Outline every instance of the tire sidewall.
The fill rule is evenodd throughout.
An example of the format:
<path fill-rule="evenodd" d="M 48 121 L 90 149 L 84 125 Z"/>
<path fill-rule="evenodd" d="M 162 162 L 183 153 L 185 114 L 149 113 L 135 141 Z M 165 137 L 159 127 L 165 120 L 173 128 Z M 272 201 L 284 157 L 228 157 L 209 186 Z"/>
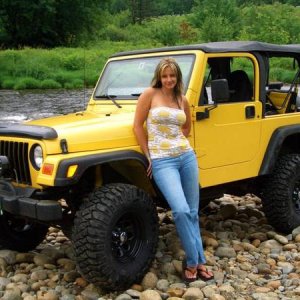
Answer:
<path fill-rule="evenodd" d="M 97 190 L 89 199 L 89 203 L 85 203 L 78 214 L 75 223 L 75 228 L 73 237 L 74 241 L 75 251 L 79 268 L 84 277 L 93 283 L 104 288 L 121 289 L 128 287 L 133 283 L 139 281 L 150 266 L 155 254 L 158 240 L 158 219 L 155 207 L 150 197 L 143 191 L 131 185 L 125 184 L 110 184 Z M 115 254 L 113 250 L 112 234 L 118 223 L 125 216 L 131 216 L 135 222 L 132 223 L 138 224 L 137 230 L 140 238 L 137 243 L 138 246 L 134 256 L 123 259 L 119 259 Z M 81 222 L 84 218 L 84 216 L 89 215 L 88 210 L 94 216 L 87 222 Z M 78 238 L 76 233 L 85 230 L 87 236 Z M 84 226 L 90 226 L 91 224 L 93 228 L 93 234 L 91 235 L 88 228 L 84 229 Z M 87 251 L 76 250 L 76 247 L 81 247 L 84 243 Z M 97 258 L 98 265 L 96 267 L 90 257 Z M 88 244 L 92 238 L 96 239 L 98 243 Z"/>

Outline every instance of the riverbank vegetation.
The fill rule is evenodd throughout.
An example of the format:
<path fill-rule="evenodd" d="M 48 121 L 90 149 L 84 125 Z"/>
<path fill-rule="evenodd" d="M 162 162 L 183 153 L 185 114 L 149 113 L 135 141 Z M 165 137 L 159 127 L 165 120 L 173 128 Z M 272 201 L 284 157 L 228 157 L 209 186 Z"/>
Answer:
<path fill-rule="evenodd" d="M 228 40 L 255 40 L 279 44 L 300 43 L 300 7 L 297 6 L 298 0 L 275 1 L 265 0 L 244 1 L 240 0 L 123 0 L 64 0 L 58 1 L 46 0 L 35 2 L 28 0 L 1 0 L 0 8 L 0 88 L 5 89 L 60 88 L 77 88 L 94 86 L 107 58 L 115 52 L 145 48 Z M 271 80 L 281 80 L 288 75 L 280 70 L 280 60 L 278 60 L 278 71 Z"/>

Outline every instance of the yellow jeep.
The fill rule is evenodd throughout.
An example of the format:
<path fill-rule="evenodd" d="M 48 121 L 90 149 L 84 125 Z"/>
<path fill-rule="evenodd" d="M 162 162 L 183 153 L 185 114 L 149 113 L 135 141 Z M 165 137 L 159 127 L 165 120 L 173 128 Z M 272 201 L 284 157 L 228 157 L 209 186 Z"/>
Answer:
<path fill-rule="evenodd" d="M 133 133 L 132 126 L 137 98 L 150 83 L 156 66 L 162 57 L 171 56 L 176 59 L 182 70 L 186 96 L 190 105 L 192 117 L 192 128 L 189 140 L 198 158 L 200 174 L 201 204 L 227 193 L 238 195 L 250 192 L 262 197 L 264 210 L 270 224 L 280 231 L 287 233 L 300 224 L 300 117 L 297 85 L 299 78 L 300 45 L 276 45 L 257 42 L 219 42 L 203 44 L 160 48 L 118 53 L 110 57 L 103 70 L 85 111 L 7 126 L 0 127 L 0 188 L 1 216 L 0 247 L 24 251 L 32 249 L 44 239 L 49 226 L 58 226 L 69 236 L 73 243 L 78 267 L 85 278 L 96 285 L 116 289 L 123 289 L 140 280 L 148 269 L 155 255 L 158 238 L 158 219 L 155 207 L 167 205 L 154 181 L 146 176 L 147 160 L 141 152 Z M 270 82 L 278 59 L 293 76 L 290 82 Z"/>

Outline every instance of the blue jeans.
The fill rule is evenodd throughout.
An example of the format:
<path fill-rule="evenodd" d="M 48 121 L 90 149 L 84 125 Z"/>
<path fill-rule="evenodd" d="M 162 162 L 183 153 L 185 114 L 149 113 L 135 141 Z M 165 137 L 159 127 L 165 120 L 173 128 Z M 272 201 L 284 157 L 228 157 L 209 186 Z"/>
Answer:
<path fill-rule="evenodd" d="M 176 157 L 161 158 L 152 160 L 152 171 L 155 182 L 167 201 L 171 209 L 178 234 L 184 250 L 186 254 L 187 266 L 193 267 L 206 262 L 202 242 L 199 225 L 198 208 L 199 210 L 199 196 L 198 166 L 196 157 L 194 151 L 190 151 Z"/>

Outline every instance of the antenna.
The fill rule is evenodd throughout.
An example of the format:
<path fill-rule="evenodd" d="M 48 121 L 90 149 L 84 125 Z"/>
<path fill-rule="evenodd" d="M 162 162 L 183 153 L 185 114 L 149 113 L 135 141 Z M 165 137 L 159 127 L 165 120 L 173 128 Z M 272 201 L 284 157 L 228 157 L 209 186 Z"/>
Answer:
<path fill-rule="evenodd" d="M 84 110 L 86 105 L 87 100 L 86 97 L 87 99 L 86 90 L 86 50 L 84 45 L 84 77 L 83 81 L 84 97 Z"/>
<path fill-rule="evenodd" d="M 86 45 L 85 45 L 86 43 L 84 42 L 84 71 L 83 87 L 84 91 L 83 90 L 84 98 L 84 102 L 83 100 L 84 106 L 83 110 L 85 109 L 86 105 L 86 100 L 87 102 L 86 97 L 87 99 L 86 94 Z M 83 0 L 84 12 L 84 16 L 86 19 L 86 13 L 85 0 Z M 85 37 L 84 38 L 85 40 Z"/>

